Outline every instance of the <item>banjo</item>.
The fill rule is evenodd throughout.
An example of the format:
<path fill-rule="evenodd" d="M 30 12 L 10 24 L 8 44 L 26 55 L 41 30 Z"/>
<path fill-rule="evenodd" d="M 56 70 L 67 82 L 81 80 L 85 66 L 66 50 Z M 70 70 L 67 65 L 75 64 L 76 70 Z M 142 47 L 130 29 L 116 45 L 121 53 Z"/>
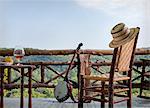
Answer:
<path fill-rule="evenodd" d="M 63 102 L 69 98 L 70 96 L 71 98 L 74 102 L 76 102 L 72 94 L 72 92 L 73 86 L 71 85 L 77 85 L 78 87 L 78 84 L 75 84 L 77 83 L 68 79 L 69 70 L 70 70 L 74 59 L 77 52 L 78 50 L 79 52 L 79 50 L 83 44 L 81 43 L 80 43 L 77 48 L 76 51 L 73 56 L 69 65 L 67 69 L 66 74 L 63 81 L 57 82 L 59 83 L 55 86 L 54 90 L 54 94 L 55 98 L 59 101 L 57 102 Z"/>

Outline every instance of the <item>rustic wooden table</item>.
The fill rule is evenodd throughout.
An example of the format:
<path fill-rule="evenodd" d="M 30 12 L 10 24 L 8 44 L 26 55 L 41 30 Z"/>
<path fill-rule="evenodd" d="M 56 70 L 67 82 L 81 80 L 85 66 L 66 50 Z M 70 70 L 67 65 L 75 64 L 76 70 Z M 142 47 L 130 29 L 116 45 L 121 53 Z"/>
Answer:
<path fill-rule="evenodd" d="M 4 72 L 6 68 L 15 68 L 19 70 L 21 74 L 21 84 L 20 89 L 21 89 L 20 104 L 20 108 L 23 108 L 24 106 L 24 99 L 23 95 L 24 89 L 24 70 L 27 69 L 28 71 L 28 78 L 29 76 L 28 83 L 28 92 L 29 96 L 28 101 L 28 108 L 32 108 L 32 89 L 31 91 L 32 85 L 32 80 L 31 82 L 32 77 L 32 73 L 34 66 L 32 65 L 21 65 L 23 64 L 17 65 L 13 65 L 1 64 L 0 67 L 0 73 L 1 79 L 0 90 L 1 94 L 0 92 L 1 95 L 0 108 L 4 108 L 4 98 L 3 100 L 4 92 L 4 79 L 3 81 L 4 77 Z"/>

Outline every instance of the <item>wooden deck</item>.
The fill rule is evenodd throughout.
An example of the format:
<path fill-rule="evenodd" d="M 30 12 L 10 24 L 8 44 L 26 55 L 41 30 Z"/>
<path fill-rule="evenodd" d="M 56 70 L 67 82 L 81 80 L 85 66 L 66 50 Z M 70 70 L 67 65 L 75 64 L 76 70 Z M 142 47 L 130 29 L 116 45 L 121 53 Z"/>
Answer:
<path fill-rule="evenodd" d="M 77 108 L 78 104 L 77 106 L 77 103 L 74 103 L 70 100 L 67 101 L 63 103 L 58 103 L 55 99 L 47 98 L 32 98 L 33 102 L 32 100 L 32 104 L 33 108 Z M 150 99 L 145 99 L 134 97 L 133 98 L 133 108 L 150 108 Z M 4 108 L 19 108 L 20 106 L 20 99 L 18 98 L 4 98 L 4 106 L 5 104 Z M 90 102 L 92 103 L 88 103 L 84 104 L 84 108 L 100 108 L 100 103 L 96 102 Z M 117 104 L 116 103 L 115 108 L 126 108 L 126 102 L 122 102 L 122 103 Z M 26 97 L 24 101 L 25 103 L 24 108 L 28 108 L 27 105 L 28 105 L 27 101 L 28 103 L 28 99 Z M 107 106 L 105 107 L 107 108 Z"/>

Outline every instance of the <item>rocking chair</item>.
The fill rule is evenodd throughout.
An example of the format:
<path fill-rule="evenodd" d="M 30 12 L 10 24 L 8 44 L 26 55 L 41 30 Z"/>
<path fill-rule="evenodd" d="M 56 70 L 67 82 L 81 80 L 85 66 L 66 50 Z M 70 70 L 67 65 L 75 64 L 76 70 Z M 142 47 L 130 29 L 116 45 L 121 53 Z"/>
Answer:
<path fill-rule="evenodd" d="M 109 107 L 109 108 L 113 108 L 115 103 L 124 102 L 122 101 L 127 101 L 127 107 L 130 108 L 131 108 L 132 104 L 131 102 L 132 98 L 131 92 L 132 88 L 131 80 L 132 76 L 132 68 L 134 57 L 136 46 L 137 41 L 140 28 L 138 27 L 137 26 L 137 31 L 136 36 L 129 41 L 123 44 L 124 45 L 116 46 L 114 47 L 113 56 L 111 64 L 110 71 L 104 74 L 97 76 L 99 75 L 85 75 L 80 72 L 81 73 L 79 79 L 80 77 L 79 84 L 79 97 L 78 108 L 83 108 L 83 103 L 85 102 L 96 101 L 101 102 L 101 108 L 103 108 L 105 107 L 105 103 L 108 103 Z M 87 80 L 90 81 L 95 81 L 95 80 L 100 82 L 98 86 L 92 86 L 90 83 L 88 87 L 87 84 L 85 84 Z M 117 98 L 114 99 L 115 95 Z M 125 73 L 126 73 L 126 75 L 122 74 Z"/>

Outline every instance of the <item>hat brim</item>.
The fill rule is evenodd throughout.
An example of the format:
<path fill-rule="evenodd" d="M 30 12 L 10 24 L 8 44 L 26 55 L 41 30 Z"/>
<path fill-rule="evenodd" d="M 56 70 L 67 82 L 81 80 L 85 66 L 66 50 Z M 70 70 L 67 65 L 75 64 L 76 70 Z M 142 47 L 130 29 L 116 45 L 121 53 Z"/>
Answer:
<path fill-rule="evenodd" d="M 109 44 L 110 49 L 111 48 L 115 48 L 125 44 L 126 43 L 130 41 L 135 37 L 136 37 L 139 31 L 139 28 L 132 28 L 131 27 L 129 36 L 124 39 L 120 41 L 118 41 L 112 40 Z"/>

